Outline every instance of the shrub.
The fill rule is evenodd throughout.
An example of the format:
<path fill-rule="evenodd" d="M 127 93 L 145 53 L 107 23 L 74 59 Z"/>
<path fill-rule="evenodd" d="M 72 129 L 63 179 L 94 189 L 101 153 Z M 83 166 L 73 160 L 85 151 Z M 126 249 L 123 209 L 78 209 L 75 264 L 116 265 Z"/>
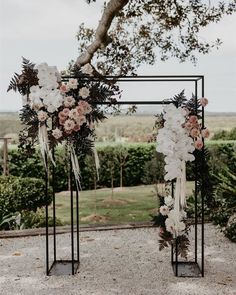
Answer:
<path fill-rule="evenodd" d="M 28 211 L 23 211 L 21 215 L 21 220 L 22 228 L 37 228 L 44 227 L 46 226 L 45 211 L 41 209 L 40 209 L 36 211 L 38 212 Z M 62 221 L 58 218 L 56 218 L 56 226 L 60 226 L 63 225 Z M 53 226 L 53 219 L 54 218 L 50 217 L 48 219 L 48 224 L 49 226 Z"/>
<path fill-rule="evenodd" d="M 44 181 L 39 179 L 26 177 L 27 178 L 23 178 L 12 176 L 0 176 L 0 215 L 3 216 L 9 213 L 20 212 L 24 210 L 31 211 L 35 211 L 39 208 L 46 205 L 51 203 L 52 199 L 52 195 L 49 193 L 47 197 L 45 194 L 45 186 Z"/>
<path fill-rule="evenodd" d="M 233 128 L 229 131 L 224 130 L 218 131 L 213 135 L 212 140 L 236 140 L 236 128 Z"/>
<path fill-rule="evenodd" d="M 225 234 L 227 238 L 229 238 L 231 241 L 236 243 L 236 222 L 232 223 L 231 225 L 227 226 L 225 230 L 224 231 Z"/>

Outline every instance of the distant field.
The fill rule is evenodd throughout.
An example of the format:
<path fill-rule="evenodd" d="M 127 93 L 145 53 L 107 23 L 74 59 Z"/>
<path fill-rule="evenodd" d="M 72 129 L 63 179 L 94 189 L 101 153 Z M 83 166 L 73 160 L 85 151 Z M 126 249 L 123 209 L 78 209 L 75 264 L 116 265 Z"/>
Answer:
<path fill-rule="evenodd" d="M 98 126 L 96 131 L 98 139 L 98 141 L 112 141 L 116 138 L 129 138 L 129 141 L 133 142 L 142 141 L 148 141 L 148 139 L 153 133 L 153 128 L 155 121 L 155 116 L 138 115 L 140 116 L 131 115 L 133 116 L 120 116 L 110 117 L 105 121 Z M 227 115 L 219 116 L 221 115 L 212 116 L 208 115 L 205 119 L 205 125 L 209 128 L 211 132 L 211 137 L 217 130 L 230 130 L 236 126 L 236 114 L 228 116 Z"/>
<path fill-rule="evenodd" d="M 155 120 L 155 117 L 151 115 L 135 115 L 127 116 L 121 115 L 123 116 L 112 116 L 102 123 L 97 126 L 97 141 L 101 142 L 104 141 L 114 141 L 118 139 L 132 142 L 147 141 L 153 133 L 153 128 Z M 218 130 L 229 130 L 236 126 L 236 113 L 234 114 L 230 113 L 229 115 L 225 114 L 217 114 L 212 115 L 206 115 L 206 120 L 205 118 L 206 125 L 210 130 L 212 135 Z M 0 138 L 7 134 L 18 133 L 21 128 L 19 119 L 17 113 L 0 113 Z"/>

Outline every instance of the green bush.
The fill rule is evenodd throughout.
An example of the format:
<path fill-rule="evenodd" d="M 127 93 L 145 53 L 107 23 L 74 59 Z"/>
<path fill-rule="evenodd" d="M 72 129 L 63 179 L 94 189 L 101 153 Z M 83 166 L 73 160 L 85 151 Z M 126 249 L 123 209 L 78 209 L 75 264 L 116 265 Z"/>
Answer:
<path fill-rule="evenodd" d="M 36 211 L 38 212 L 28 211 L 23 211 L 21 215 L 21 222 L 22 228 L 36 228 L 45 227 L 46 225 L 45 213 L 44 210 L 40 209 Z M 56 218 L 56 226 L 60 226 L 63 225 L 62 221 L 58 218 Z M 50 217 L 48 219 L 48 224 L 49 226 L 53 226 L 53 219 L 54 218 Z"/>
<path fill-rule="evenodd" d="M 3 216 L 15 212 L 20 212 L 24 210 L 31 211 L 35 211 L 39 208 L 46 205 L 51 203 L 52 199 L 52 195 L 49 193 L 47 197 L 45 194 L 45 186 L 44 181 L 40 179 L 32 178 L 27 177 L 23 178 L 12 176 L 0 176 L 0 215 Z"/>
<path fill-rule="evenodd" d="M 229 238 L 231 241 L 236 243 L 236 222 L 232 223 L 231 225 L 227 226 L 225 230 L 224 231 L 225 234 L 227 238 Z"/>
<path fill-rule="evenodd" d="M 230 131 L 222 130 L 217 132 L 213 135 L 212 140 L 236 140 L 236 128 L 232 128 Z"/>

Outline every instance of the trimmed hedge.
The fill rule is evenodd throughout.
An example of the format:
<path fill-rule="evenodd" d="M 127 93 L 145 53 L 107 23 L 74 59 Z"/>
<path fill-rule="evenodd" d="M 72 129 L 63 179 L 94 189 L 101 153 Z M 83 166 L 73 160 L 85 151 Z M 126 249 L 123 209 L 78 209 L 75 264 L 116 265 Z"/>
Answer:
<path fill-rule="evenodd" d="M 163 173 L 163 157 L 155 152 L 155 144 L 140 143 L 138 144 L 110 145 L 97 147 L 101 167 L 99 172 L 100 178 L 98 185 L 101 187 L 111 187 L 111 175 L 114 180 L 114 186 L 119 186 L 122 172 L 123 186 L 133 186 L 143 184 L 149 184 L 154 183 L 155 179 L 162 180 L 164 176 Z M 16 149 L 9 150 L 9 162 L 10 174 L 15 176 L 24 177 L 44 178 L 44 170 L 39 151 L 30 156 L 24 155 Z M 210 165 L 215 173 L 221 170 L 221 163 L 225 163 L 229 168 L 232 167 L 235 157 L 235 141 L 225 142 L 212 141 L 207 143 L 210 153 Z M 68 162 L 62 149 L 56 150 L 56 191 L 68 190 Z M 96 175 L 95 166 L 93 157 L 87 157 L 84 159 L 80 159 L 81 181 L 83 189 L 93 189 Z M 187 166 L 187 180 L 193 180 L 194 176 L 191 162 Z M 156 174 L 153 176 L 154 170 Z M 123 160 L 123 165 L 120 164 Z"/>
<path fill-rule="evenodd" d="M 45 188 L 44 181 L 40 179 L 32 178 L 26 177 L 28 178 L 24 178 L 13 176 L 0 176 L 0 216 L 4 216 L 9 213 L 16 212 L 20 212 L 25 210 L 32 211 L 36 212 L 37 209 L 41 207 L 51 203 L 52 199 L 51 193 L 46 199 L 45 192 Z"/>

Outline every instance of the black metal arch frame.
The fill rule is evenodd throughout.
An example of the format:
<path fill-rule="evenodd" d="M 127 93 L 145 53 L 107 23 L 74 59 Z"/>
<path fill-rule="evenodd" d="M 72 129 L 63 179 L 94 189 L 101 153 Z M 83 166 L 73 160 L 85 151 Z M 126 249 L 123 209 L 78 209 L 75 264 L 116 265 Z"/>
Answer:
<path fill-rule="evenodd" d="M 53 200 L 52 204 L 53 212 L 53 226 L 52 230 L 53 238 L 53 261 L 50 267 L 49 264 L 49 225 L 48 220 L 49 216 L 48 211 L 48 206 L 46 206 L 46 275 L 76 274 L 80 264 L 79 249 L 79 193 L 76 189 L 75 195 L 72 188 L 74 180 L 72 173 L 71 162 L 70 164 L 70 174 L 71 190 L 70 195 L 71 229 L 71 260 L 57 260 L 56 219 L 55 192 L 54 184 L 55 182 L 55 168 L 52 169 L 52 180 Z M 173 244 L 171 248 L 171 262 L 175 276 L 190 277 L 195 277 L 204 276 L 204 196 L 202 190 L 200 191 L 201 199 L 201 210 L 200 214 L 201 218 L 201 242 L 200 246 L 198 240 L 199 239 L 198 226 L 199 221 L 198 212 L 197 180 L 195 175 L 195 191 L 194 234 L 194 259 L 191 261 L 179 261 L 178 252 L 178 244 L 176 239 L 175 242 L 175 254 Z M 197 114 L 197 103 L 198 97 L 204 97 L 204 75 L 159 75 L 157 76 L 127 76 L 123 77 L 111 76 L 105 76 L 104 79 L 108 80 L 112 80 L 116 79 L 117 82 L 167 82 L 186 82 L 193 84 L 193 91 L 195 99 L 195 111 Z M 113 104 L 117 105 L 162 105 L 172 103 L 167 100 L 157 101 L 118 101 Z M 94 77 L 82 77 L 82 81 L 98 81 L 101 79 Z M 46 196 L 48 193 L 49 171 L 46 171 L 45 179 L 46 185 Z M 75 198 L 76 212 L 76 226 L 74 226 L 74 214 L 73 207 Z M 204 108 L 202 107 L 201 112 L 202 128 L 204 128 Z M 70 78 L 75 78 L 73 77 L 66 76 L 61 80 L 66 82 Z M 110 102 L 103 102 L 99 105 L 110 105 Z M 172 182 L 172 196 L 174 191 L 174 182 Z M 74 232 L 76 232 L 76 238 L 75 240 Z M 200 261 L 199 258 L 199 251 L 200 253 Z"/>

